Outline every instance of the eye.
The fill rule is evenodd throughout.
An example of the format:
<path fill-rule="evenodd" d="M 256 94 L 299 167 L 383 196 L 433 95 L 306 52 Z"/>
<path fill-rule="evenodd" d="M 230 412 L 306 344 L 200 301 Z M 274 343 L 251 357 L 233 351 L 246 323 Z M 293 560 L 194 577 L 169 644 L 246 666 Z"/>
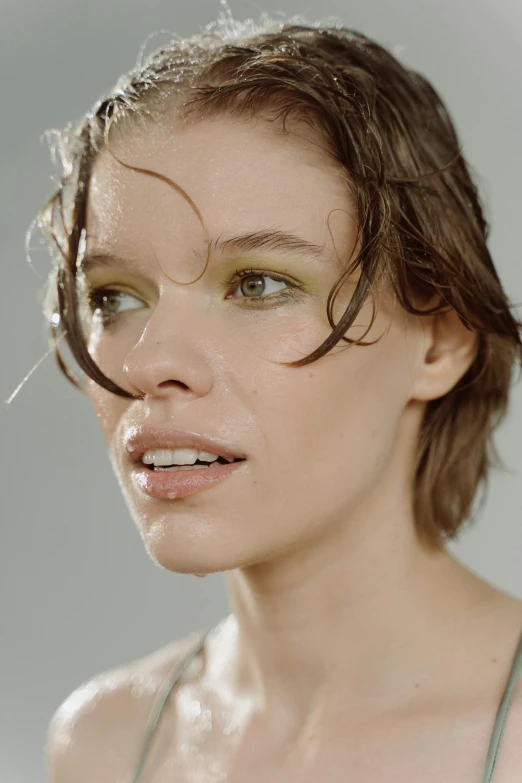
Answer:
<path fill-rule="evenodd" d="M 228 291 L 233 284 L 232 293 L 239 292 L 239 296 L 233 297 L 228 296 L 225 298 L 237 298 L 261 301 L 271 300 L 273 301 L 287 298 L 294 297 L 299 287 L 297 284 L 275 273 L 252 269 L 244 270 L 236 270 L 234 277 L 224 285 Z M 283 287 L 278 289 L 277 286 Z"/>
<path fill-rule="evenodd" d="M 133 300 L 143 306 L 143 303 L 135 297 L 125 292 L 113 289 L 105 288 L 99 288 L 91 291 L 88 296 L 89 307 L 93 318 L 98 318 L 104 323 L 109 322 L 120 315 L 126 310 L 131 310 L 137 308 L 128 307 L 123 310 L 117 309 L 123 297 Z"/>

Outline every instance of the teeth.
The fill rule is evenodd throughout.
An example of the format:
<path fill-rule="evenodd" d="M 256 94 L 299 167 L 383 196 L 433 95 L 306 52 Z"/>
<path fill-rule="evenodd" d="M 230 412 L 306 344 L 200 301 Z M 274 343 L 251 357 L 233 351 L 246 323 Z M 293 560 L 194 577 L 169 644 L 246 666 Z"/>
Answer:
<path fill-rule="evenodd" d="M 155 472 L 171 472 L 188 470 L 192 471 L 202 469 L 200 470 L 205 470 L 209 465 L 178 465 L 174 466 L 164 467 L 155 466 L 154 469 Z"/>
<path fill-rule="evenodd" d="M 218 455 L 202 451 L 198 451 L 198 458 L 199 460 L 212 462 L 218 459 Z"/>
<path fill-rule="evenodd" d="M 218 455 L 190 448 L 179 448 L 174 450 L 162 449 L 150 449 L 145 452 L 142 458 L 144 464 L 159 466 L 180 465 L 194 465 L 197 460 L 205 461 L 210 463 L 215 461 L 219 458 Z M 234 459 L 224 458 L 229 462 L 233 462 Z"/>

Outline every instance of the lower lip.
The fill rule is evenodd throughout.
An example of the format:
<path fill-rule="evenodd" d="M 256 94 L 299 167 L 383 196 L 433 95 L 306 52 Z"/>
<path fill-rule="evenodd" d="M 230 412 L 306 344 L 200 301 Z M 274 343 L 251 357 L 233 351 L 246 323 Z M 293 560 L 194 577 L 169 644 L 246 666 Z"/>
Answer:
<path fill-rule="evenodd" d="M 226 464 L 219 464 L 208 468 L 170 472 L 166 471 L 155 471 L 140 465 L 134 468 L 132 475 L 139 488 L 145 493 L 154 498 L 171 500 L 184 498 L 210 488 L 223 481 L 247 461 L 238 462 Z"/>

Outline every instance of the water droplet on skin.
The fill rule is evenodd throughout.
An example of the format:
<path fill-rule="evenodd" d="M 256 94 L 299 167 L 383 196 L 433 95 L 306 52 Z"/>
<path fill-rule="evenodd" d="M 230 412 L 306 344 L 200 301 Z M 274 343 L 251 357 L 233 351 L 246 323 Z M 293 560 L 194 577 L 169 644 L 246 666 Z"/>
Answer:
<path fill-rule="evenodd" d="M 85 691 L 89 698 L 93 698 L 100 693 L 100 686 L 94 682 L 92 682 L 87 684 Z"/>
<path fill-rule="evenodd" d="M 102 695 L 100 686 L 93 682 L 88 684 L 87 684 L 83 693 L 83 697 L 86 702 L 86 708 L 90 711 L 94 710 Z"/>
<path fill-rule="evenodd" d="M 110 675 L 106 678 L 105 682 L 106 686 L 111 690 L 115 690 L 121 683 L 121 678 L 115 675 Z"/>
<path fill-rule="evenodd" d="M 137 685 L 134 685 L 131 691 L 131 695 L 137 697 L 139 697 L 143 695 L 143 690 L 144 690 L 141 686 Z"/>
<path fill-rule="evenodd" d="M 189 677 L 189 678 L 194 676 L 199 673 L 202 669 L 203 665 L 201 658 L 194 658 L 191 662 L 185 671 L 185 676 Z"/>
<path fill-rule="evenodd" d="M 73 693 L 67 698 L 62 707 L 63 714 L 73 714 L 81 709 L 93 710 L 101 697 L 101 688 L 94 682 L 90 682 Z"/>

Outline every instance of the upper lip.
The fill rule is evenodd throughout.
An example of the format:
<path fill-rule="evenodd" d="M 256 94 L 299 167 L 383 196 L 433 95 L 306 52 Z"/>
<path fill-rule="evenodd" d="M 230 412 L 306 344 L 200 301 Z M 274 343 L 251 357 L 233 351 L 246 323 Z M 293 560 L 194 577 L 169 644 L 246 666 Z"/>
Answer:
<path fill-rule="evenodd" d="M 140 462 L 145 452 L 149 449 L 160 449 L 193 448 L 230 459 L 245 459 L 246 455 L 235 447 L 229 445 L 214 437 L 201 435 L 193 431 L 178 429 L 143 426 L 136 426 L 129 429 L 124 437 L 124 446 L 131 459 L 136 462 Z"/>

